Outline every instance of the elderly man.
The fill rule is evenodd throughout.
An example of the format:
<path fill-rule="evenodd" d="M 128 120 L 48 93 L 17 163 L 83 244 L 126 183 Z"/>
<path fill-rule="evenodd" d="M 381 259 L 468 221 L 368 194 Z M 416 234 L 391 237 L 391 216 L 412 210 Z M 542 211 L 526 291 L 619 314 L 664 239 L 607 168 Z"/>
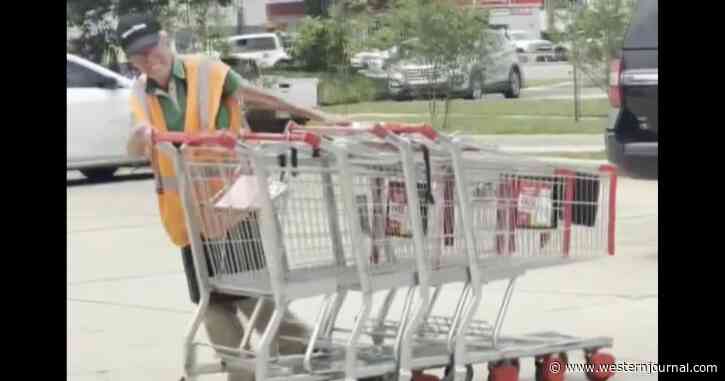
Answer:
<path fill-rule="evenodd" d="M 318 111 L 296 106 L 254 87 L 223 63 L 203 56 L 179 57 L 172 52 L 167 34 L 162 30 L 159 21 L 144 15 L 127 15 L 120 18 L 117 30 L 120 43 L 132 65 L 142 73 L 135 83 L 131 103 L 136 124 L 128 144 L 128 152 L 134 155 L 155 155 L 154 161 L 160 212 L 165 229 L 172 242 L 181 248 L 181 254 L 192 302 L 199 304 L 200 296 L 182 209 L 176 189 L 165 185 L 164 179 L 175 176 L 170 160 L 154 150 L 150 143 L 151 131 L 182 131 L 189 134 L 223 129 L 238 132 L 248 128 L 242 110 L 244 104 L 271 110 L 277 110 L 313 120 L 332 121 L 329 117 Z M 236 312 L 239 311 L 250 317 L 256 299 L 224 296 L 212 294 L 204 323 L 212 344 L 238 348 L 244 331 Z M 285 336 L 305 337 L 308 329 L 292 316 L 287 316 L 279 332 Z M 281 353 L 302 352 L 304 347 L 300 343 L 288 342 L 279 347 Z M 259 320 L 267 321 L 273 309 L 272 303 L 266 303 Z M 236 381 L 253 379 L 253 374 L 230 374 L 228 379 Z"/>

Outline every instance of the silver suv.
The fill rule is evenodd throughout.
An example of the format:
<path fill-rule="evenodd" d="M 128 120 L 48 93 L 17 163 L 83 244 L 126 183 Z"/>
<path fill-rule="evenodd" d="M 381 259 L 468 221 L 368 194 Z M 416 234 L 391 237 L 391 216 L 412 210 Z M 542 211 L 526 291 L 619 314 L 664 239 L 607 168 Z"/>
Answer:
<path fill-rule="evenodd" d="M 430 94 L 432 90 L 450 90 L 453 94 L 462 96 L 472 99 L 480 99 L 484 93 L 502 93 L 508 98 L 518 98 L 524 82 L 524 76 L 515 47 L 505 35 L 503 31 L 490 29 L 486 31 L 485 45 L 481 48 L 481 54 L 472 62 L 459 64 L 453 73 L 433 73 L 433 67 L 422 63 L 420 59 L 406 52 L 405 43 L 399 47 L 387 65 L 388 89 L 390 95 L 397 99 L 426 94 Z"/>

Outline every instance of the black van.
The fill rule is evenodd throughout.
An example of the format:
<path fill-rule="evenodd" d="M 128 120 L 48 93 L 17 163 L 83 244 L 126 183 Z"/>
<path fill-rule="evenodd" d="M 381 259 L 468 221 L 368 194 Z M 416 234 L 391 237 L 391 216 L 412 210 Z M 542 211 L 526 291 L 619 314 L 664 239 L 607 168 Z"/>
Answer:
<path fill-rule="evenodd" d="M 605 134 L 605 142 L 608 160 L 625 170 L 635 173 L 644 166 L 656 168 L 658 153 L 658 0 L 638 0 L 621 52 L 620 58 L 612 61 L 609 94 L 610 103 L 612 107 L 609 114 L 609 124 Z"/>

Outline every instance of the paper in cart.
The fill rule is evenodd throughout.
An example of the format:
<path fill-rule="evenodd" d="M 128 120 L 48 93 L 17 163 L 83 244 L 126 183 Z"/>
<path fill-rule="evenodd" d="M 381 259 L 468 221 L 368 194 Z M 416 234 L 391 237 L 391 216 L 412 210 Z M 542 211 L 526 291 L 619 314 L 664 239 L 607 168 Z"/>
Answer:
<path fill-rule="evenodd" d="M 261 205 L 258 177 L 253 175 L 243 175 L 238 177 L 234 184 L 213 204 L 216 208 L 240 210 L 245 211 L 258 210 Z M 282 195 L 287 191 L 287 184 L 270 178 L 268 181 L 268 188 L 271 200 L 273 201 Z"/>
<path fill-rule="evenodd" d="M 538 228 L 548 228 L 552 226 L 553 204 L 553 191 L 551 183 L 521 180 L 519 184 L 519 191 L 517 205 L 517 226 L 521 227 Z"/>
<path fill-rule="evenodd" d="M 386 235 L 408 238 L 413 236 L 408 213 L 408 201 L 404 183 L 397 181 L 388 182 L 386 221 L 385 227 Z M 422 223 L 423 233 L 427 235 L 428 215 L 428 201 L 426 201 L 428 194 L 427 185 L 423 183 L 418 183 L 418 192 L 420 203 L 420 212 Z"/>

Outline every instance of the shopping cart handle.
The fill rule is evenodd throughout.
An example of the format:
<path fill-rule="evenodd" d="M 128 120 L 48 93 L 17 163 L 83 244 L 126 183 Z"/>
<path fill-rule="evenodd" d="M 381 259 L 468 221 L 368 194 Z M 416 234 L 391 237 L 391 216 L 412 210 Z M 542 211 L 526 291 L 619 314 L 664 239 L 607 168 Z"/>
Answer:
<path fill-rule="evenodd" d="M 431 125 L 427 124 L 410 124 L 388 123 L 380 123 L 381 127 L 395 134 L 408 133 L 417 133 L 422 135 L 433 141 L 438 140 L 438 133 L 433 129 Z"/>
<path fill-rule="evenodd" d="M 354 128 L 348 125 L 337 124 L 333 126 L 329 126 L 310 128 L 309 131 L 313 131 L 325 134 L 348 135 L 362 132 L 367 133 L 371 133 L 382 139 L 391 134 L 412 133 L 418 133 L 434 141 L 438 139 L 439 135 L 429 124 L 411 124 L 389 123 L 377 123 L 370 127 L 358 128 Z M 291 120 L 286 127 L 286 131 L 308 131 L 308 128 L 301 126 Z"/>
<path fill-rule="evenodd" d="M 283 141 L 302 142 L 311 146 L 314 150 L 318 150 L 320 147 L 321 141 L 320 137 L 313 133 L 309 132 L 296 132 L 287 134 L 271 133 L 260 133 L 248 132 L 240 135 L 241 140 L 272 141 Z"/>
<path fill-rule="evenodd" d="M 165 142 L 180 144 L 185 144 L 190 146 L 209 145 L 215 145 L 224 147 L 232 150 L 237 144 L 237 138 L 230 134 L 204 135 L 191 135 L 181 132 L 153 132 L 152 134 L 152 143 L 155 144 Z M 321 140 L 317 135 L 307 132 L 301 132 L 286 134 L 245 132 L 239 135 L 239 139 L 243 141 L 286 141 L 303 142 L 308 144 L 315 150 L 319 149 Z"/>
<path fill-rule="evenodd" d="M 234 137 L 228 134 L 206 135 L 191 135 L 181 132 L 158 132 L 154 131 L 152 134 L 152 144 L 166 142 L 178 144 L 183 144 L 191 146 L 208 145 L 215 145 L 230 149 L 233 149 L 236 145 L 237 141 Z"/>

